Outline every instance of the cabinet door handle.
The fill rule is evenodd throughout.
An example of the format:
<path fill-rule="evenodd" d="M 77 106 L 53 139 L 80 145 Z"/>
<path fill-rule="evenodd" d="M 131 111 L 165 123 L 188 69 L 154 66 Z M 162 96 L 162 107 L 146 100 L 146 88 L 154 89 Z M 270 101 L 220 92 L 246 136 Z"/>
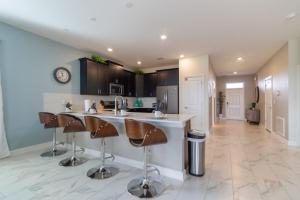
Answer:
<path fill-rule="evenodd" d="M 99 93 L 100 94 L 102 94 L 102 90 L 100 88 Z"/>

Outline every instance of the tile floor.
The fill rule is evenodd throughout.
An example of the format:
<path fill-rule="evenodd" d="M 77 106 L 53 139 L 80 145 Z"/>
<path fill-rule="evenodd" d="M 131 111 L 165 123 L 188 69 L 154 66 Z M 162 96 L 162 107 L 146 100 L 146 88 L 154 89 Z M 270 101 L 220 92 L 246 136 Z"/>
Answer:
<path fill-rule="evenodd" d="M 206 174 L 203 178 L 189 177 L 184 183 L 164 178 L 167 185 L 167 189 L 162 196 L 154 199 L 171 200 L 253 200 L 259 199 L 268 200 L 300 200 L 300 149 L 288 147 L 260 127 L 242 122 L 227 121 L 216 125 L 206 144 Z M 86 171 L 100 162 L 95 158 L 81 166 L 74 168 L 64 168 L 57 165 L 58 161 L 66 155 L 54 159 L 40 158 L 38 152 L 32 152 L 0 160 L 0 200 L 68 200 L 97 200 L 123 200 L 138 199 L 127 193 L 126 186 L 128 182 L 142 171 L 120 164 L 121 171 L 117 176 L 103 181 L 91 180 L 85 176 Z"/>

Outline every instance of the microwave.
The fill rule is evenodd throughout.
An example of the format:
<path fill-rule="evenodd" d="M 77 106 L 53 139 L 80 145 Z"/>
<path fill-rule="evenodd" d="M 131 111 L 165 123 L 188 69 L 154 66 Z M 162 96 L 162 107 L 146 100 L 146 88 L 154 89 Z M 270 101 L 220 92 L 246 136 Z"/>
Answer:
<path fill-rule="evenodd" d="M 109 86 L 109 93 L 110 95 L 123 96 L 124 94 L 124 85 L 112 83 L 110 83 Z"/>

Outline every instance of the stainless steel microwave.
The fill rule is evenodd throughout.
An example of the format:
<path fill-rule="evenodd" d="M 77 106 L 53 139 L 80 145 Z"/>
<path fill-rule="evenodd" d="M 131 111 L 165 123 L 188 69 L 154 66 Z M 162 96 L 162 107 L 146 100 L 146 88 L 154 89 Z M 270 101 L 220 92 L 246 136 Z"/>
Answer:
<path fill-rule="evenodd" d="M 123 96 L 124 94 L 124 85 L 112 83 L 110 83 L 109 86 L 109 94 L 112 95 Z"/>

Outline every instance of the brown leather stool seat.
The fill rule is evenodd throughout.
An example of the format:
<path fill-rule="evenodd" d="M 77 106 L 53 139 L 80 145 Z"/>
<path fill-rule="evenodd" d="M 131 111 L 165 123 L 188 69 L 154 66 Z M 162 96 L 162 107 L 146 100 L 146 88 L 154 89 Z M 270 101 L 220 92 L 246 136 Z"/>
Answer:
<path fill-rule="evenodd" d="M 75 133 L 78 132 L 82 132 L 86 131 L 86 129 L 83 123 L 80 118 L 77 117 L 69 114 L 59 114 L 58 117 L 58 123 L 60 127 L 64 127 L 63 133 L 71 133 L 72 135 L 72 151 L 73 155 L 70 157 L 63 160 L 59 162 L 59 165 L 67 167 L 68 166 L 77 166 L 82 164 L 87 161 L 87 159 L 82 157 L 77 157 L 76 154 L 77 150 L 76 149 L 76 140 Z"/>
<path fill-rule="evenodd" d="M 105 138 L 119 136 L 119 135 L 116 128 L 110 123 L 103 120 L 97 117 L 91 116 L 86 116 L 85 118 L 86 130 L 90 132 L 91 132 L 91 139 L 96 139 L 100 138 L 101 140 L 101 145 L 100 149 L 101 153 L 101 163 L 100 167 L 91 169 L 87 172 L 87 176 L 93 179 L 103 179 L 111 177 L 118 173 L 120 171 L 116 168 L 111 166 L 110 167 L 105 165 L 105 159 L 112 158 L 114 161 L 114 157 L 113 155 L 106 157 L 105 156 Z"/>
<path fill-rule="evenodd" d="M 164 184 L 160 181 L 152 177 L 148 176 L 148 160 L 147 156 L 148 150 L 148 146 L 156 145 L 161 144 L 167 143 L 167 139 L 166 136 L 162 130 L 150 124 L 138 121 L 131 119 L 125 119 L 125 124 L 127 135 L 131 144 L 136 147 L 144 147 L 144 176 L 141 178 L 134 179 L 130 181 L 127 187 L 129 193 L 135 196 L 142 198 L 147 198 L 154 197 L 159 195 L 163 192 L 165 188 Z"/>
<path fill-rule="evenodd" d="M 53 134 L 52 145 L 52 149 L 49 151 L 45 152 L 41 154 L 41 157 L 49 157 L 58 156 L 63 154 L 67 152 L 67 150 L 63 149 L 57 149 L 56 134 L 56 129 L 58 126 L 58 120 L 56 115 L 52 113 L 46 112 L 39 112 L 39 115 L 40 123 L 43 124 L 45 129 L 53 128 L 54 129 Z"/>

